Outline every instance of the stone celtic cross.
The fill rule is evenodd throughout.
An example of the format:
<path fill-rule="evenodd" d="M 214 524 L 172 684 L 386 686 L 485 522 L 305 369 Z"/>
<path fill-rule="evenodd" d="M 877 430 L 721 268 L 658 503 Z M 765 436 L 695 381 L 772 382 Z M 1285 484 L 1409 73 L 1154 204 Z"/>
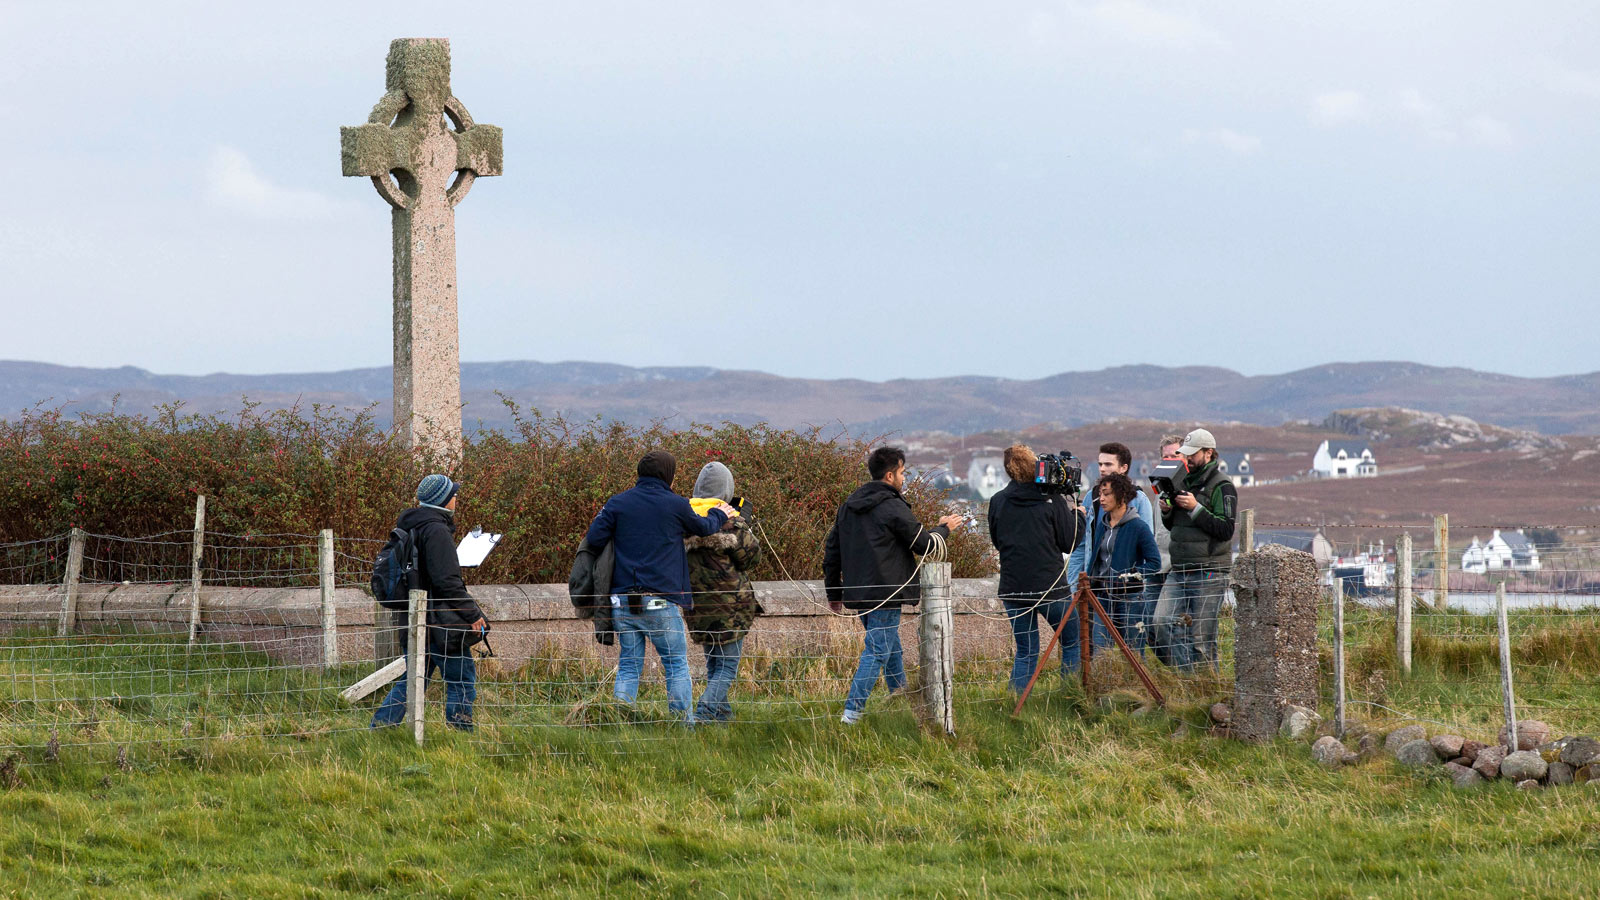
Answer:
<path fill-rule="evenodd" d="M 476 177 L 499 175 L 502 170 L 502 130 L 495 126 L 475 124 L 464 106 L 451 92 L 449 43 L 447 39 L 398 39 L 391 43 L 386 64 L 386 92 L 373 109 L 366 124 L 340 128 L 343 175 L 370 177 L 378 192 L 393 208 L 394 420 L 408 445 L 425 447 L 459 461 L 462 439 L 455 250 L 454 207 L 466 196 Z"/>

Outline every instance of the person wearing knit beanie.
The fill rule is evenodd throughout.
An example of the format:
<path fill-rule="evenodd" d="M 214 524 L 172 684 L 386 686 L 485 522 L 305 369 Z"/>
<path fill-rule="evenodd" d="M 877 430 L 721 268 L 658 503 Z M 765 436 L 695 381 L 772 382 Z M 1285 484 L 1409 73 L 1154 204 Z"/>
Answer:
<path fill-rule="evenodd" d="M 416 496 L 420 505 L 444 510 L 450 501 L 459 492 L 460 484 L 443 474 L 436 473 L 425 476 L 418 485 Z"/>

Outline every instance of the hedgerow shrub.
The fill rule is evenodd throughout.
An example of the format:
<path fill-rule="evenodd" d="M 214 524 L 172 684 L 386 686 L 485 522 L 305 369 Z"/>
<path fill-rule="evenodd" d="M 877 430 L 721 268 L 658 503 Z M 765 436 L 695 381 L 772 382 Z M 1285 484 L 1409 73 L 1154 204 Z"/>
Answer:
<path fill-rule="evenodd" d="M 113 412 L 66 417 L 60 410 L 34 409 L 0 426 L 0 542 L 33 540 L 77 527 L 102 535 L 139 536 L 192 529 L 195 496 L 207 495 L 207 531 L 239 535 L 310 534 L 327 527 L 340 537 L 384 538 L 401 510 L 413 504 L 415 484 L 439 463 L 400 444 L 393 433 L 377 427 L 369 411 L 349 416 L 320 406 L 263 413 L 249 402 L 235 416 L 185 414 L 174 404 L 150 417 Z M 456 520 L 463 529 L 477 526 L 506 536 L 473 579 L 476 584 L 565 582 L 578 541 L 606 498 L 633 485 L 637 460 L 650 448 L 667 448 L 679 461 L 675 490 L 687 496 L 701 465 L 713 459 L 727 464 L 772 550 L 756 575 L 757 579 L 820 578 L 822 545 L 839 503 L 865 479 L 866 441 L 825 440 L 818 429 L 791 431 L 764 426 L 694 425 L 684 430 L 548 417 L 508 402 L 515 426 L 509 433 L 484 432 L 470 438 L 452 475 L 464 483 Z M 949 543 L 956 576 L 986 575 L 986 540 L 962 531 Z M 944 494 L 914 484 L 907 494 L 920 519 L 930 523 L 948 508 Z"/>

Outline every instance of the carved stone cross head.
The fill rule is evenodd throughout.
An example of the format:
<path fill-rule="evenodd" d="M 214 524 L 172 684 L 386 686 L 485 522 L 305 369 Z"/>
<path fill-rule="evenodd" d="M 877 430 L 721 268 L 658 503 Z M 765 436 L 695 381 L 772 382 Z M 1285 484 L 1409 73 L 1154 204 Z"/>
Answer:
<path fill-rule="evenodd" d="M 452 207 L 464 198 L 476 177 L 500 175 L 502 170 L 502 130 L 496 126 L 475 124 L 463 104 L 452 93 L 450 86 L 450 59 L 448 39 L 397 39 L 391 43 L 386 63 L 386 93 L 374 107 L 366 124 L 340 128 L 342 169 L 345 176 L 370 176 L 380 195 L 398 210 L 442 202 Z"/>

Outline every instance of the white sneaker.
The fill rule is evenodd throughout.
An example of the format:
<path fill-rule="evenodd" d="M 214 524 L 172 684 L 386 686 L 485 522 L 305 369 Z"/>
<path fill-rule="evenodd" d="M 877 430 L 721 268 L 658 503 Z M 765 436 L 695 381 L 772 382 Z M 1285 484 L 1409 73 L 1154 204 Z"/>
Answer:
<path fill-rule="evenodd" d="M 858 710 L 845 709 L 840 720 L 842 724 L 849 725 L 854 725 L 861 719 L 862 712 Z"/>

